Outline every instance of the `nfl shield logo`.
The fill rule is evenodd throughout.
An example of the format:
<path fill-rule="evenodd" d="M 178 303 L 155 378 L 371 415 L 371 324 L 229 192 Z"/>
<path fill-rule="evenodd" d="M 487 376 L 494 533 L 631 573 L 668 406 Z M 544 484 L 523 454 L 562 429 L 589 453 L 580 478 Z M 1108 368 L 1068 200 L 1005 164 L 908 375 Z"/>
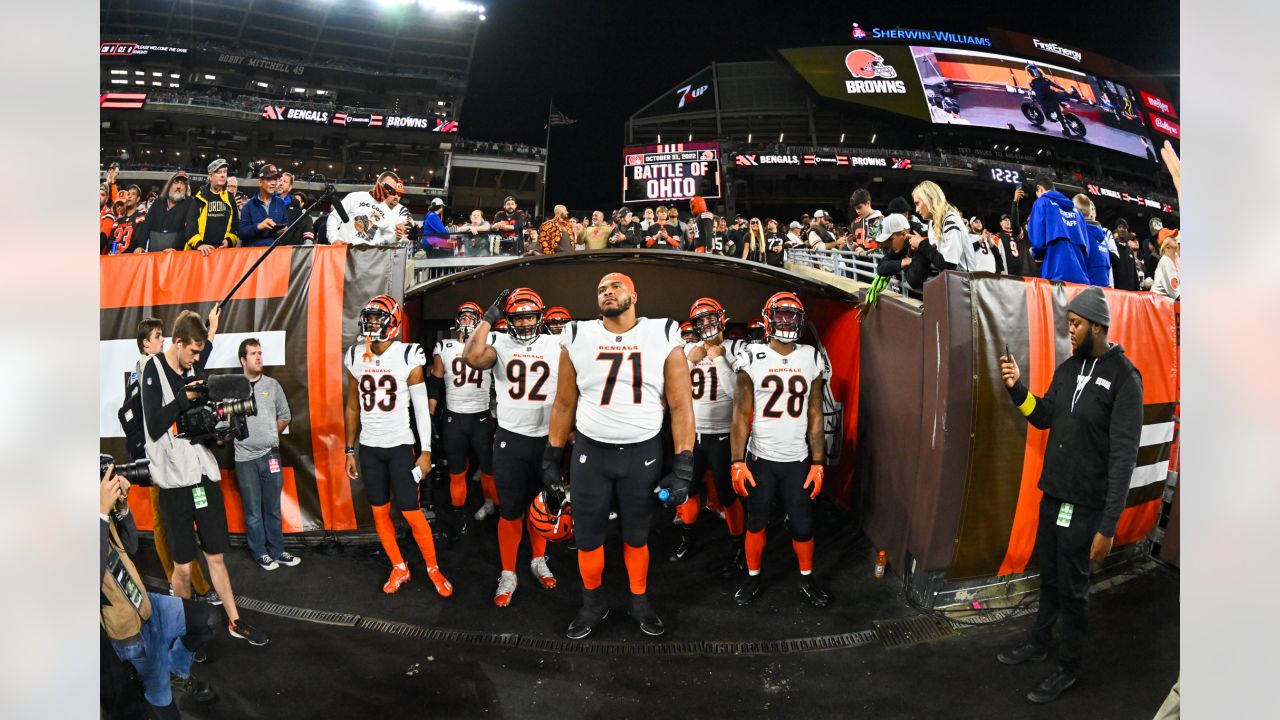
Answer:
<path fill-rule="evenodd" d="M 580 465 L 581 464 L 585 464 L 587 457 L 585 454 L 581 454 L 579 458 Z"/>

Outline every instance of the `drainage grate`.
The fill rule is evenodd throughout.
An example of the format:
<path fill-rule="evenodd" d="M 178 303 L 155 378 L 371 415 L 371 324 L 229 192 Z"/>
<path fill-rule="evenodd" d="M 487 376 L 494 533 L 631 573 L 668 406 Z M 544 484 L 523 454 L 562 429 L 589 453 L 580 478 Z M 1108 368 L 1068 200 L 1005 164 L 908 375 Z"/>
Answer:
<path fill-rule="evenodd" d="M 237 594 L 236 599 L 237 608 L 248 609 L 270 615 L 338 626 L 355 627 L 360 620 L 360 616 L 354 614 L 322 611 L 277 604 L 243 596 Z"/>
<path fill-rule="evenodd" d="M 908 647 L 953 636 L 957 634 L 947 620 L 932 615 L 921 615 L 913 617 L 888 621 L 875 621 L 876 633 L 884 647 Z"/>
<path fill-rule="evenodd" d="M 360 617 L 355 625 L 362 629 L 370 630 L 435 641 L 476 645 L 516 647 L 520 636 L 513 634 L 500 634 L 471 631 L 452 630 L 431 628 L 415 624 L 364 617 Z"/>
<path fill-rule="evenodd" d="M 872 644 L 880 639 L 875 629 L 857 632 L 808 638 L 766 641 L 699 641 L 659 643 L 581 642 L 545 638 L 521 637 L 517 646 L 523 649 L 547 652 L 599 655 L 608 657 L 734 655 L 764 655 L 848 648 Z"/>

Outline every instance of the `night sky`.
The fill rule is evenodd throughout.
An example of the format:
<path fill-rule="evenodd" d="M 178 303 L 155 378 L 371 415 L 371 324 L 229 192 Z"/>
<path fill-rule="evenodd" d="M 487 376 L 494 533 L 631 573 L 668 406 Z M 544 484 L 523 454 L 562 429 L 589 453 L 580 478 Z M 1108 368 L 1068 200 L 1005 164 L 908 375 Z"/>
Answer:
<path fill-rule="evenodd" d="M 578 124 L 552 129 L 547 204 L 562 202 L 574 209 L 613 209 L 620 204 L 620 166 L 625 122 L 632 113 L 709 63 L 770 59 L 779 47 L 846 43 L 853 22 L 863 26 L 933 29 L 980 34 L 987 26 L 1023 32 L 1095 52 L 1161 77 L 1178 104 L 1178 5 L 1167 0 L 1135 0 L 1073 3 L 999 2 L 972 3 L 969 11 L 960 3 L 884 3 L 858 12 L 860 4 L 845 2 L 712 3 L 659 0 L 631 3 L 554 0 L 486 0 L 487 19 L 479 33 L 467 96 L 461 118 L 464 138 L 543 144 L 549 99 Z"/>

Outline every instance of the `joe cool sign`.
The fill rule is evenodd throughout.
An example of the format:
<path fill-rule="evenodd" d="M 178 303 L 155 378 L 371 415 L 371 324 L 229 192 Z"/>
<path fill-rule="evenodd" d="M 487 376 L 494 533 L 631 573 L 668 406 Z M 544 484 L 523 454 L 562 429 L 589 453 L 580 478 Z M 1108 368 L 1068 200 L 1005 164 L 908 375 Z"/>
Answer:
<path fill-rule="evenodd" d="M 687 200 L 696 195 L 709 199 L 719 198 L 721 194 L 720 165 L 720 151 L 718 143 L 682 143 L 624 148 L 623 203 L 636 203 Z"/>

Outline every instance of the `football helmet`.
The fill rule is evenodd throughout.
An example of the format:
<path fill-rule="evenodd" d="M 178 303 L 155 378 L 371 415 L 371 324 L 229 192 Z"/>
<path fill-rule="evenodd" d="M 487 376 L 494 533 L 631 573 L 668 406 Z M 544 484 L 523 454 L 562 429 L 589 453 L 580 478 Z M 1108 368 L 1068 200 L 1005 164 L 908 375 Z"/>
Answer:
<path fill-rule="evenodd" d="M 508 334 L 518 342 L 532 342 L 540 334 L 545 306 L 540 296 L 533 289 L 521 287 L 513 291 L 507 299 L 505 307 L 505 318 L 508 322 Z M 533 316 L 536 321 L 531 324 L 520 327 L 515 320 Z"/>
<path fill-rule="evenodd" d="M 550 541 L 557 542 L 565 540 L 572 537 L 572 507 L 568 499 L 555 513 L 548 508 L 544 491 L 539 493 L 532 502 L 527 515 L 531 528 Z"/>
<path fill-rule="evenodd" d="M 401 311 L 399 303 L 389 295 L 382 294 L 370 299 L 361 311 L 359 323 L 360 334 L 371 342 L 384 342 L 394 339 L 399 335 L 401 326 L 400 317 Z"/>
<path fill-rule="evenodd" d="M 762 316 L 767 337 L 789 344 L 797 342 L 805 321 L 805 314 L 802 302 L 794 293 L 784 291 L 775 294 L 766 301 L 762 309 Z"/>
<path fill-rule="evenodd" d="M 703 297 L 694 302 L 690 310 L 690 321 L 698 335 L 700 340 L 708 340 L 722 332 L 728 319 L 726 312 L 721 304 L 713 298 Z"/>
<path fill-rule="evenodd" d="M 455 316 L 455 330 L 461 332 L 465 338 L 473 333 L 477 327 L 483 314 L 481 307 L 476 302 L 466 302 L 458 307 Z"/>
<path fill-rule="evenodd" d="M 543 315 L 543 322 L 548 332 L 554 335 L 559 335 L 563 329 L 572 319 L 570 314 L 567 309 L 559 306 L 553 306 L 546 309 Z"/>
<path fill-rule="evenodd" d="M 747 326 L 747 341 L 750 343 L 763 343 L 767 341 L 768 337 L 768 332 L 763 317 L 755 317 Z"/>

